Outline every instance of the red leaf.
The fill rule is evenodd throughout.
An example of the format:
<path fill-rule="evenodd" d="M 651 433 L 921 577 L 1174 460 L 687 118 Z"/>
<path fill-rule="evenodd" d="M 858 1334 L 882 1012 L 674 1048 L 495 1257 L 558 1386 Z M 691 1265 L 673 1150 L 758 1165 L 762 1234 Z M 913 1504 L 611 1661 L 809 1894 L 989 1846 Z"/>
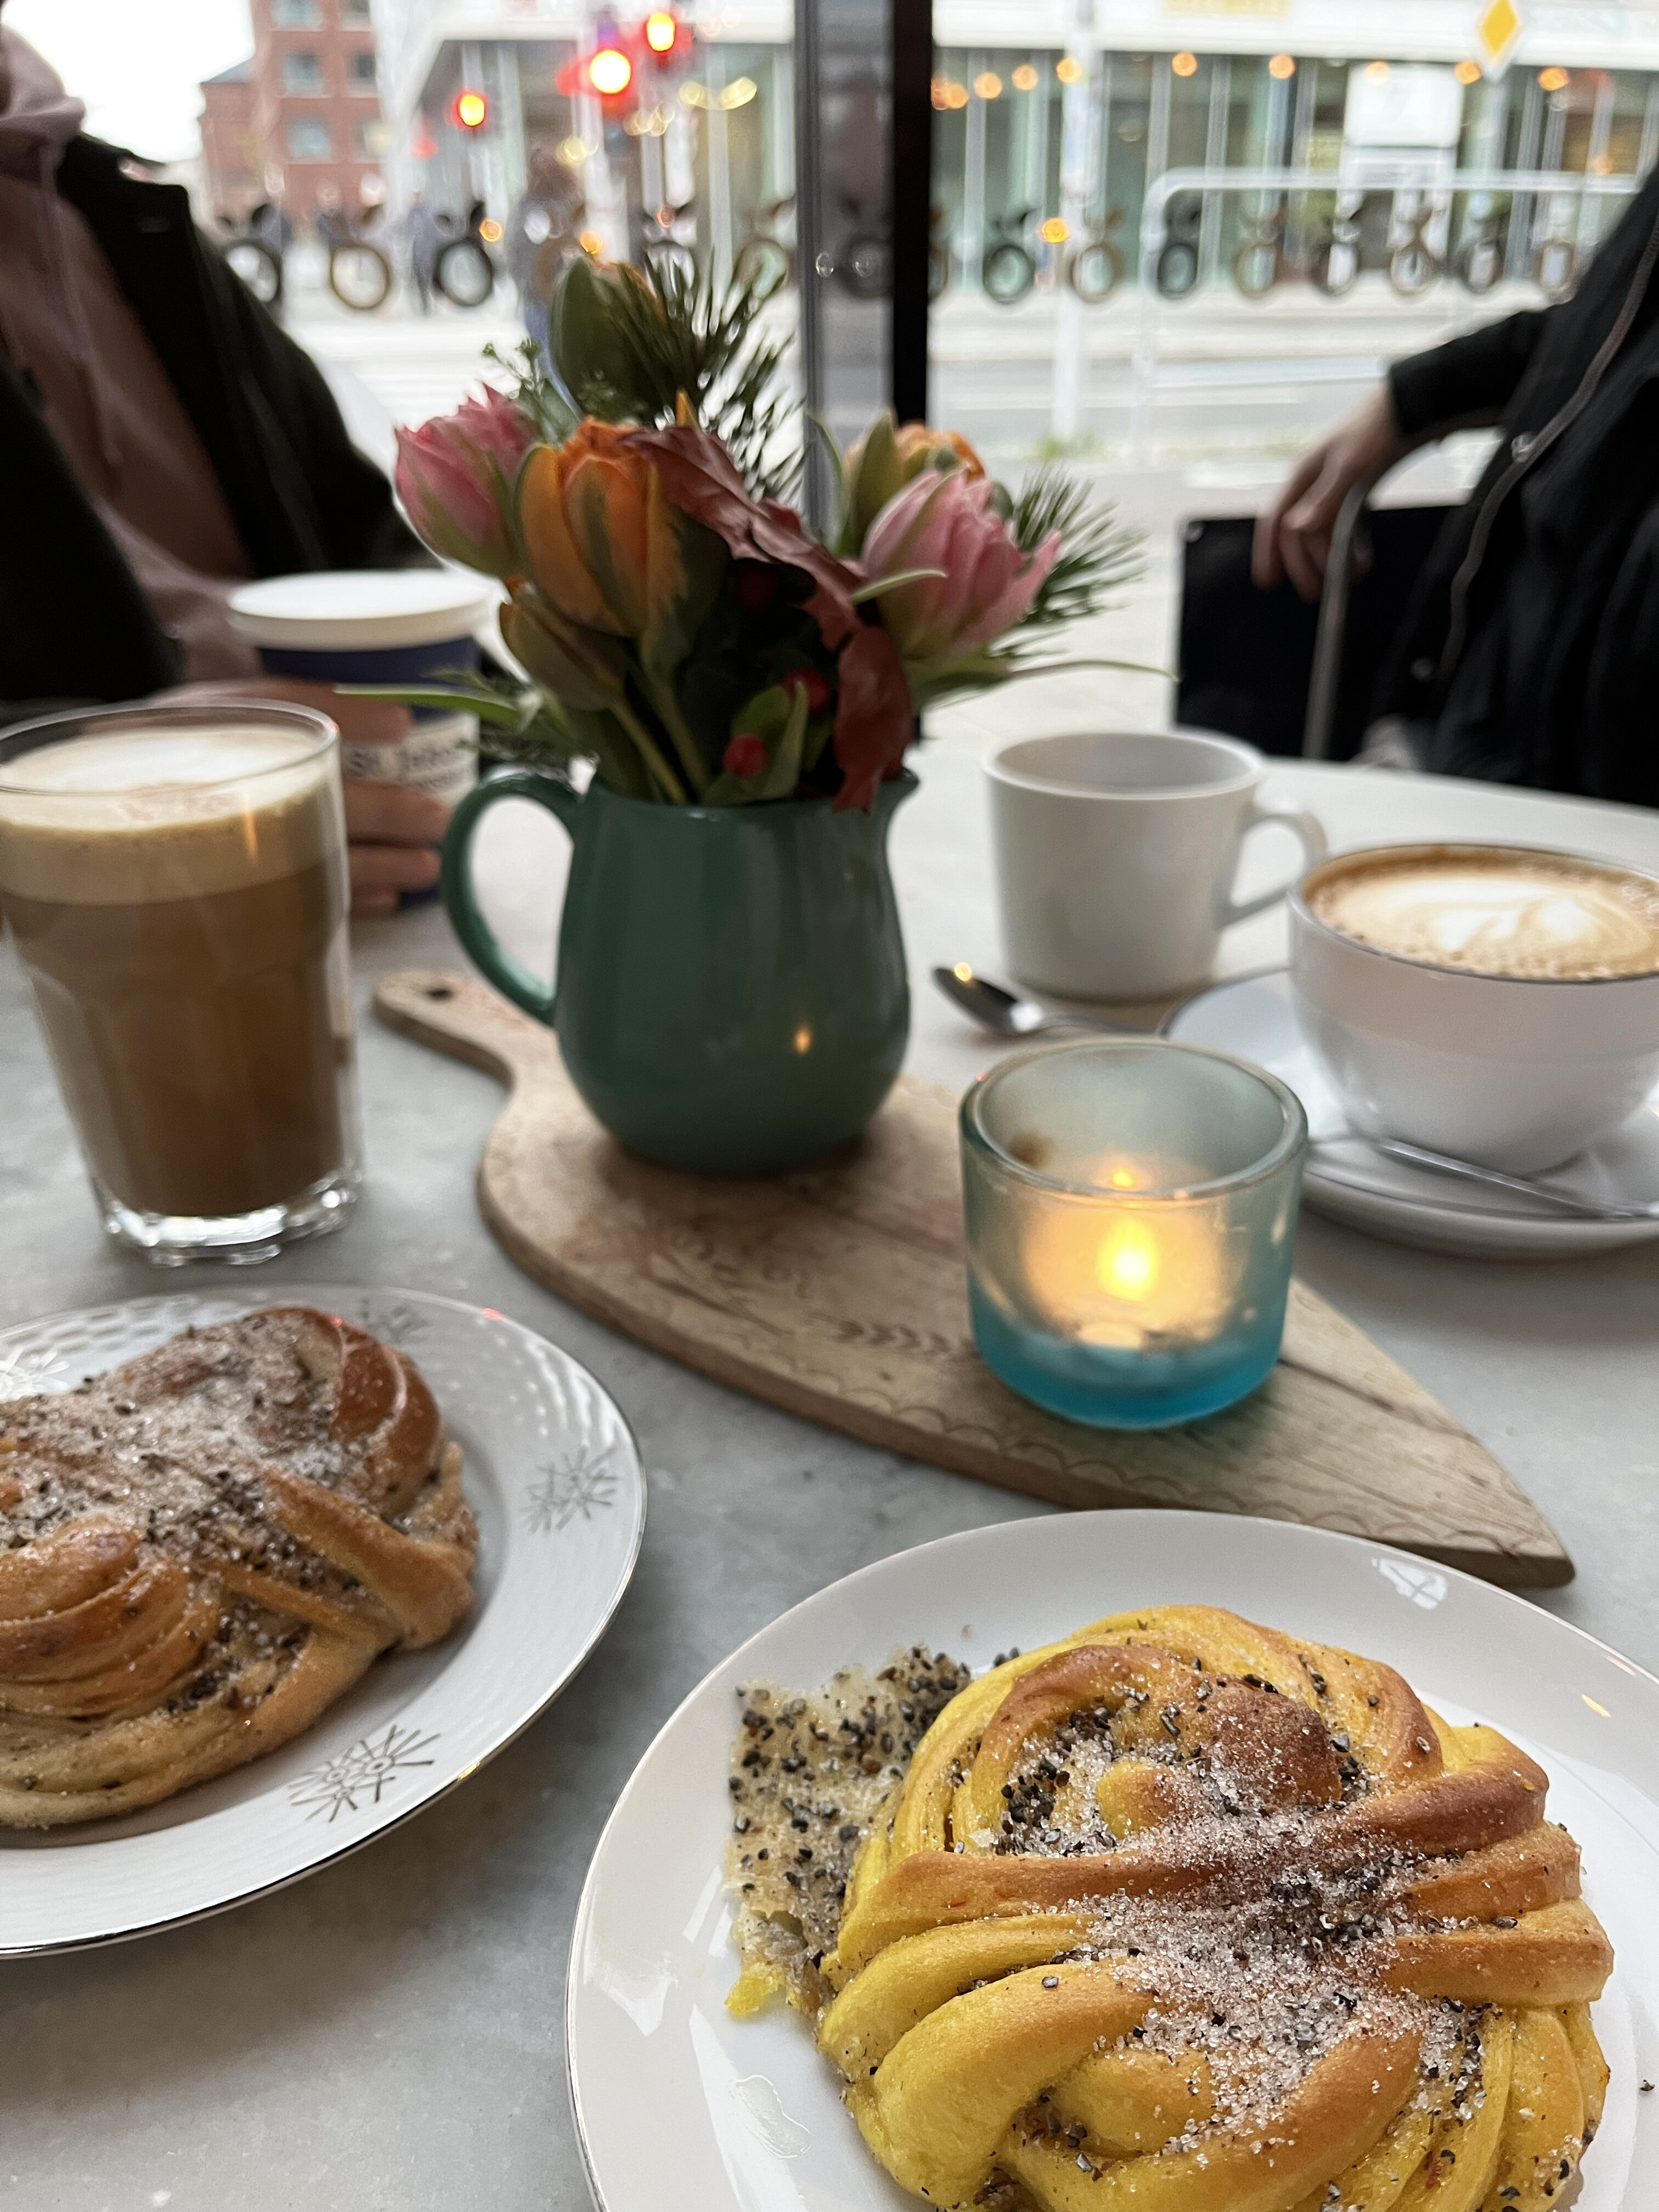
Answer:
<path fill-rule="evenodd" d="M 872 806 L 879 783 L 900 771 L 913 732 L 913 712 L 908 688 L 896 650 L 884 629 L 860 623 L 841 653 L 838 668 L 839 694 L 834 737 L 834 755 L 843 773 L 843 784 L 835 800 L 836 810 Z"/>
<path fill-rule="evenodd" d="M 795 512 L 778 501 L 756 500 L 725 447 L 708 432 L 690 424 L 629 431 L 627 443 L 650 455 L 657 466 L 663 494 L 674 507 L 720 537 L 735 559 L 775 563 L 802 571 L 815 586 L 805 605 L 817 623 L 826 645 L 833 651 L 861 626 L 851 594 L 860 580 L 856 573 L 809 538 Z"/>

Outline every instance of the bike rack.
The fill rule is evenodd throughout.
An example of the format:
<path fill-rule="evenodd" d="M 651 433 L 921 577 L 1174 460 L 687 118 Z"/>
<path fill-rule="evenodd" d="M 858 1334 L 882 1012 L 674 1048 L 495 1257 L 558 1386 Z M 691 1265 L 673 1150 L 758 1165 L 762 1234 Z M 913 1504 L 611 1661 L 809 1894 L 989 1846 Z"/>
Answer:
<path fill-rule="evenodd" d="M 1363 165 L 1323 169 L 1281 167 L 1220 170 L 1194 167 L 1166 170 L 1147 185 L 1139 237 L 1139 321 L 1131 378 L 1131 451 L 1144 459 L 1150 453 L 1158 355 L 1159 294 L 1155 282 L 1158 258 L 1167 228 L 1169 203 L 1181 194 L 1242 193 L 1300 195 L 1413 191 L 1449 204 L 1458 197 L 1483 192 L 1541 198 L 1632 198 L 1642 181 L 1633 175 L 1597 177 L 1582 173 L 1534 170 L 1472 169 L 1449 172 L 1417 161 L 1380 159 L 1368 153 Z"/>

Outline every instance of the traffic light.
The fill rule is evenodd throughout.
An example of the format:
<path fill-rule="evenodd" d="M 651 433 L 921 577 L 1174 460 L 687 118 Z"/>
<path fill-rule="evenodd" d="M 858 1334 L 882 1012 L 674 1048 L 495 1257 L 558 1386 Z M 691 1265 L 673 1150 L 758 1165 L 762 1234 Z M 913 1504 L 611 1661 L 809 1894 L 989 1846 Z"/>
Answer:
<path fill-rule="evenodd" d="M 676 15 L 668 9 L 659 9 L 648 15 L 643 27 L 646 41 L 652 52 L 659 61 L 665 60 L 672 55 L 680 34 L 681 27 Z"/>
<path fill-rule="evenodd" d="M 456 94 L 450 109 L 450 119 L 454 125 L 470 134 L 475 134 L 483 129 L 488 118 L 489 109 L 487 98 L 480 90 L 464 88 Z"/>
<path fill-rule="evenodd" d="M 586 74 L 592 89 L 605 99 L 617 99 L 629 89 L 634 76 L 634 64 L 618 45 L 608 44 L 599 48 L 586 61 Z"/>

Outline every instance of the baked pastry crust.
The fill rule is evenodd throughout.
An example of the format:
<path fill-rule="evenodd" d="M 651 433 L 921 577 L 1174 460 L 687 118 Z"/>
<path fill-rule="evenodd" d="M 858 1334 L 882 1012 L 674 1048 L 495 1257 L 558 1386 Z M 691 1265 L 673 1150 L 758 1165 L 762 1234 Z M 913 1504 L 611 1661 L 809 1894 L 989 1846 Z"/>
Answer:
<path fill-rule="evenodd" d="M 131 1812 L 258 1757 L 303 1731 L 390 1646 L 428 1644 L 447 1633 L 470 1609 L 477 1533 L 460 1487 L 461 1457 L 415 1364 L 353 1323 L 294 1306 L 191 1331 L 70 1394 L 0 1402 L 0 1826 L 39 1829 Z"/>
<path fill-rule="evenodd" d="M 1009 1658 L 950 1699 L 863 1830 L 829 1949 L 790 1952 L 787 1911 L 761 1880 L 838 1780 L 815 1699 L 769 1698 L 779 1725 L 732 1783 L 740 1807 L 770 1757 L 790 1765 L 791 1830 L 763 1832 L 742 1810 L 729 1868 L 745 1970 L 730 2001 L 742 2013 L 781 1985 L 811 2021 L 868 2145 L 892 2176 L 934 2206 L 1035 2212 L 1553 2212 L 1600 2118 L 1607 2073 L 1588 2014 L 1613 1966 L 1608 1940 L 1580 1895 L 1577 1845 L 1544 1818 L 1547 1777 L 1495 1730 L 1448 1726 L 1389 1668 L 1337 1649 L 1299 1642 L 1212 1607 L 1168 1607 L 1104 1619 L 1040 1651 Z"/>

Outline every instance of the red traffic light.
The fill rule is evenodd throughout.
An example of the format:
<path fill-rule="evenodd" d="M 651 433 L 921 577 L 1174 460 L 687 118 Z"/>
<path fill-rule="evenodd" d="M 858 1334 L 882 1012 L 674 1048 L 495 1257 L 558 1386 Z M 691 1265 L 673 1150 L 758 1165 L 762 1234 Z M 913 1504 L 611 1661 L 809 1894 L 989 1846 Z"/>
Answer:
<path fill-rule="evenodd" d="M 644 25 L 645 40 L 653 54 L 661 59 L 672 56 L 679 36 L 680 25 L 673 12 L 660 9 L 648 15 Z"/>
<path fill-rule="evenodd" d="M 488 118 L 488 100 L 483 93 L 475 89 L 465 88 L 457 94 L 450 107 L 450 119 L 456 126 L 470 132 L 475 132 L 482 129 Z"/>
<path fill-rule="evenodd" d="M 605 98 L 617 98 L 629 89 L 634 76 L 634 64 L 626 53 L 615 45 L 601 46 L 586 62 L 586 74 L 592 89 Z"/>

